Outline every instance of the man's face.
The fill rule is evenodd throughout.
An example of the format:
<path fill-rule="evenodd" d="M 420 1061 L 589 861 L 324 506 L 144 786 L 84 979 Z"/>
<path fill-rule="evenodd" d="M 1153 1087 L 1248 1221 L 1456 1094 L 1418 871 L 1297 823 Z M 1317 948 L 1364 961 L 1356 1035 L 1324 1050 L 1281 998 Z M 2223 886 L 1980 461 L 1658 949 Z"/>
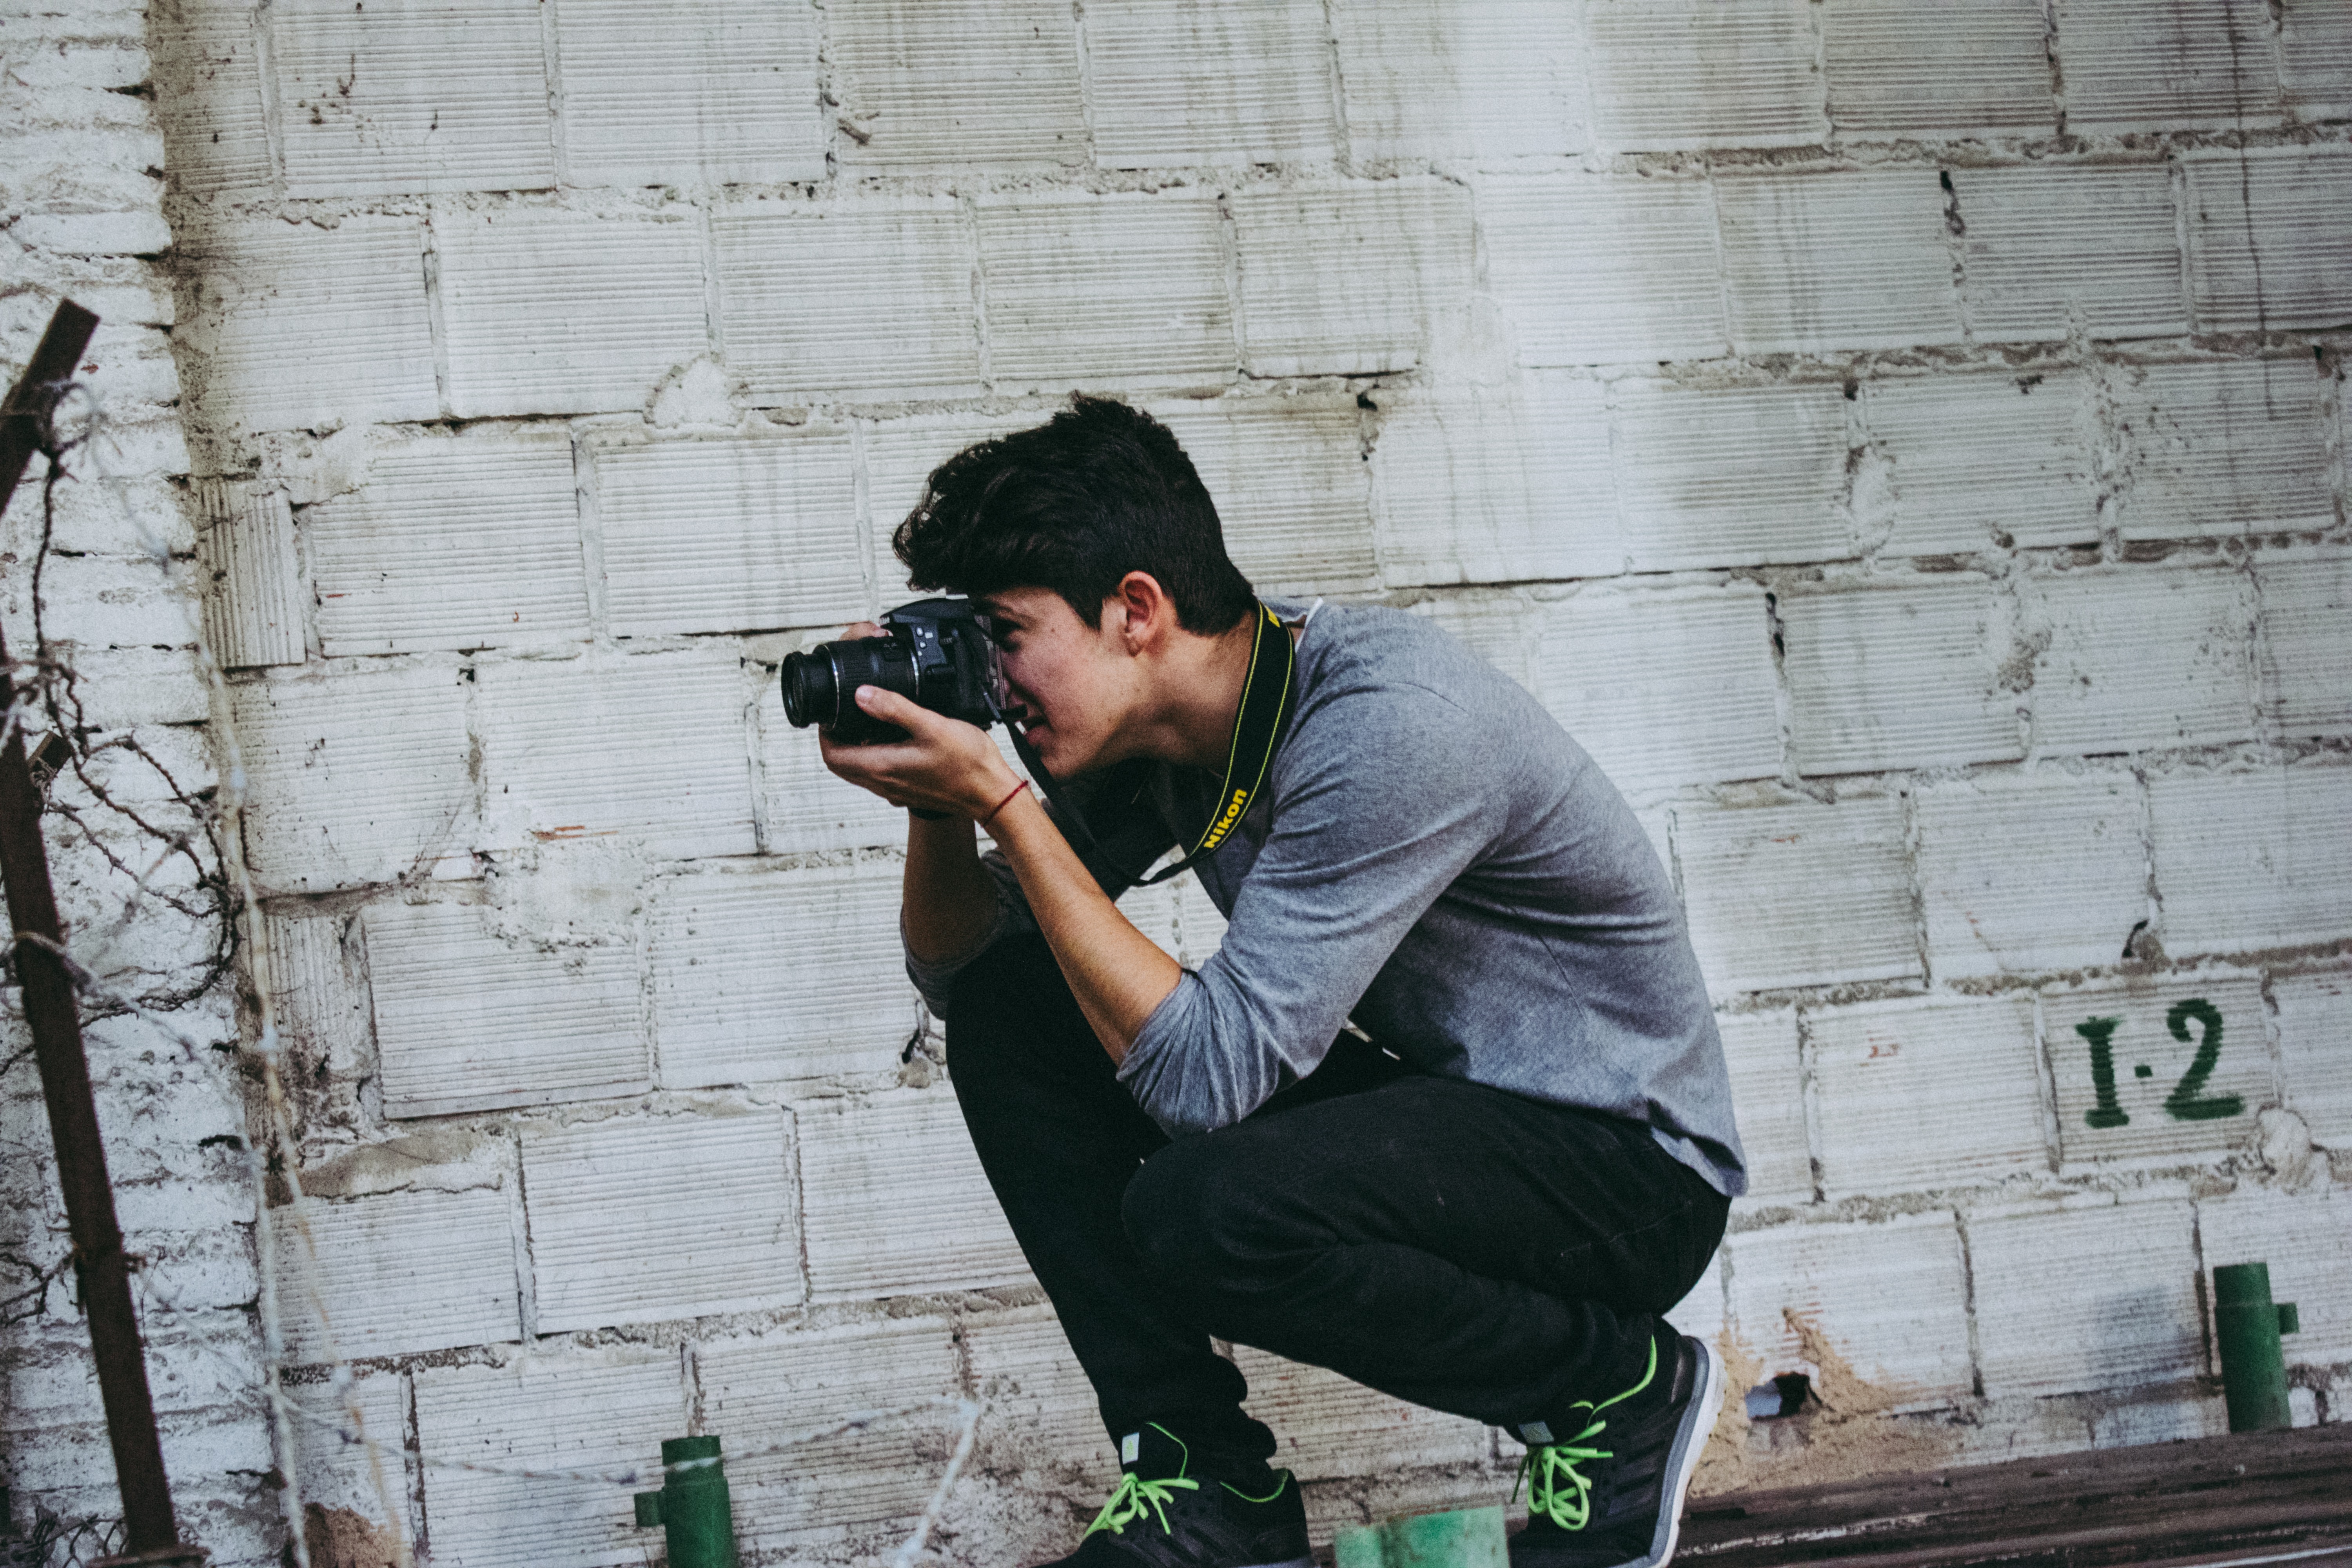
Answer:
<path fill-rule="evenodd" d="M 1094 626 L 1082 620 L 1058 594 L 1041 588 L 1011 588 L 974 599 L 975 607 L 992 619 L 1011 701 L 1026 707 L 1028 717 L 1023 730 L 1049 772 L 1066 778 L 1121 760 L 1116 742 L 1133 695 L 1136 672 L 1120 638 L 1122 613 L 1113 608 Z"/>

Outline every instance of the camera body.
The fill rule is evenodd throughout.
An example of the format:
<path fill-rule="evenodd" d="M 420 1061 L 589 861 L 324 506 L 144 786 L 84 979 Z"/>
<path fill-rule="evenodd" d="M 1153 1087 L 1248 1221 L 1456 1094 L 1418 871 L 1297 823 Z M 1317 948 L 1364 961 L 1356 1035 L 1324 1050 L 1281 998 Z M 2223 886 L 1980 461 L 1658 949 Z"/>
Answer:
<path fill-rule="evenodd" d="M 869 744 L 905 739 L 903 729 L 869 718 L 855 702 L 855 691 L 869 684 L 898 693 L 925 709 L 987 729 L 995 721 L 1003 694 L 996 646 L 968 600 L 944 597 L 915 601 L 883 615 L 884 636 L 829 642 L 783 658 L 780 676 L 787 721 L 795 727 L 823 726 L 839 744 Z"/>

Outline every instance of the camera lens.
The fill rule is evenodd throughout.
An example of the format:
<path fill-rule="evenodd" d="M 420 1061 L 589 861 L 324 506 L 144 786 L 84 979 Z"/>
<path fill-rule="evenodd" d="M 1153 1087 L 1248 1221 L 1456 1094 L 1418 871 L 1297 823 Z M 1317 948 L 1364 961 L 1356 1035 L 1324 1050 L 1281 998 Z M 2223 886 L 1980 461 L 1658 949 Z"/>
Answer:
<path fill-rule="evenodd" d="M 835 667 L 826 647 L 821 647 L 811 653 L 795 653 L 785 656 L 781 668 L 781 687 L 788 722 L 795 727 L 834 723 L 838 716 L 841 694 Z"/>

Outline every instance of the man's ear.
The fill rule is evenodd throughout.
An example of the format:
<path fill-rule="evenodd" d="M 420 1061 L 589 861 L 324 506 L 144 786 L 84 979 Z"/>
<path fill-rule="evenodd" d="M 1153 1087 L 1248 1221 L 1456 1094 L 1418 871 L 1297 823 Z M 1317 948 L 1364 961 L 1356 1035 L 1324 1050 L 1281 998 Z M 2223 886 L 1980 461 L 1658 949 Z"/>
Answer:
<path fill-rule="evenodd" d="M 1133 571 L 1127 574 L 1105 603 L 1106 620 L 1116 610 L 1124 614 L 1123 642 L 1130 655 L 1163 644 L 1177 626 L 1176 608 L 1161 585 L 1148 572 Z"/>

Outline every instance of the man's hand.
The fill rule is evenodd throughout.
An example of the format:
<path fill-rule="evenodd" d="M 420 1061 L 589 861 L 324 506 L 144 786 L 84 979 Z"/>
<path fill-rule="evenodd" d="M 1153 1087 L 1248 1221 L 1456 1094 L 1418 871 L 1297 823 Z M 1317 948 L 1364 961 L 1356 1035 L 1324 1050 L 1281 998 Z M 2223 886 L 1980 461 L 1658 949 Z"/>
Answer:
<path fill-rule="evenodd" d="M 917 807 L 974 819 L 989 812 L 1018 781 L 983 730 L 929 711 L 896 693 L 867 685 L 854 693 L 860 709 L 873 719 L 896 725 L 908 733 L 904 742 L 856 745 L 838 744 L 828 731 L 820 731 L 821 753 L 829 771 L 898 806 Z M 862 622 L 844 633 L 849 638 L 881 635 L 880 626 Z"/>

